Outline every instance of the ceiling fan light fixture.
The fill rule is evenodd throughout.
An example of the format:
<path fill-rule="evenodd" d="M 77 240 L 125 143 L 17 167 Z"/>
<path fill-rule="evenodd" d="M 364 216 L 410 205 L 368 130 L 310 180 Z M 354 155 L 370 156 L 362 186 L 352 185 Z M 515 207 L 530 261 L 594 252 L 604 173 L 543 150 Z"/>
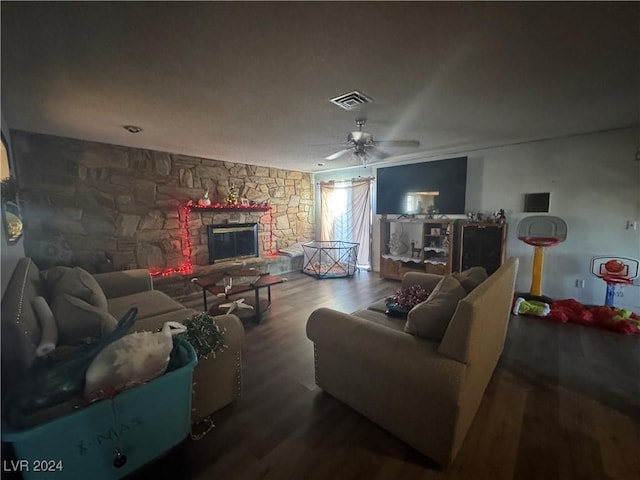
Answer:
<path fill-rule="evenodd" d="M 388 158 L 389 154 L 377 148 L 380 143 L 392 147 L 419 147 L 420 143 L 416 140 L 375 141 L 373 135 L 362 130 L 366 122 L 366 118 L 356 118 L 356 124 L 359 130 L 350 132 L 347 137 L 347 142 L 342 146 L 346 147 L 326 157 L 325 160 L 334 160 L 341 157 L 347 153 L 351 153 L 351 161 L 365 162 L 372 159 L 377 160 Z"/>

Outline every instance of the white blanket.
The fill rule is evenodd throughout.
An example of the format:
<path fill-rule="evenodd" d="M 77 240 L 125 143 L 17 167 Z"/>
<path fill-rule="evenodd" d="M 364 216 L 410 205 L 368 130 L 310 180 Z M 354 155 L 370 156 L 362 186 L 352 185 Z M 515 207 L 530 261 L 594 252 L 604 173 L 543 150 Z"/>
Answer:
<path fill-rule="evenodd" d="M 303 248 L 301 243 L 296 243 L 283 248 L 279 248 L 279 253 L 290 257 L 302 256 L 304 253 Z"/>

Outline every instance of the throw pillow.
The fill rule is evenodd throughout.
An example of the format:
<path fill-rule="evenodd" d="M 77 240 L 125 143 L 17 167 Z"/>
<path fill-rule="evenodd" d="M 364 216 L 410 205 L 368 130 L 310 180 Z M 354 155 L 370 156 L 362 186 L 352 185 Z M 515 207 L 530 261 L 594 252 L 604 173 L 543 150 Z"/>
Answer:
<path fill-rule="evenodd" d="M 460 283 L 467 293 L 469 293 L 489 277 L 484 267 L 476 266 L 477 267 L 472 267 L 460 273 L 454 273 L 453 275 Z"/>
<path fill-rule="evenodd" d="M 92 305 L 81 299 L 65 293 L 55 297 L 53 304 L 53 310 L 58 329 L 59 339 L 59 343 L 66 344 L 74 342 L 81 339 L 89 337 L 97 339 L 114 330 L 117 324 L 117 320 L 104 309 Z"/>
<path fill-rule="evenodd" d="M 107 300 L 105 295 L 101 288 L 93 276 L 85 270 L 79 267 L 74 267 L 64 272 L 57 282 L 53 285 L 52 298 L 56 298 L 63 294 L 67 294 L 83 300 L 88 303 L 103 310 L 107 310 Z"/>
<path fill-rule="evenodd" d="M 60 279 L 68 272 L 72 270 L 72 267 L 62 266 L 55 266 L 42 271 L 43 276 L 51 299 L 52 297 L 55 286 Z"/>
<path fill-rule="evenodd" d="M 426 301 L 417 305 L 409 312 L 405 326 L 405 332 L 427 339 L 437 341 L 441 341 L 452 317 L 459 301 L 467 295 L 466 291 L 454 277 L 447 275 L 440 281 Z"/>
<path fill-rule="evenodd" d="M 53 313 L 43 296 L 36 296 L 31 302 L 31 304 L 35 313 L 40 326 L 41 334 L 39 345 L 36 350 L 36 356 L 45 356 L 56 348 L 58 337 L 58 332 L 57 327 Z"/>

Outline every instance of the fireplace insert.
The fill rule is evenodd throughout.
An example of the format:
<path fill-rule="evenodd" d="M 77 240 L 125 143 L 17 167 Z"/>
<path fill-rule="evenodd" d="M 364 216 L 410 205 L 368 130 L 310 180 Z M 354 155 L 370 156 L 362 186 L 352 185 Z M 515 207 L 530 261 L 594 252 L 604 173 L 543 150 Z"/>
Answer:
<path fill-rule="evenodd" d="M 225 224 L 209 225 L 207 230 L 208 236 L 209 263 L 211 264 L 225 260 L 259 256 L 258 243 L 258 223 L 245 223 L 243 224 Z"/>

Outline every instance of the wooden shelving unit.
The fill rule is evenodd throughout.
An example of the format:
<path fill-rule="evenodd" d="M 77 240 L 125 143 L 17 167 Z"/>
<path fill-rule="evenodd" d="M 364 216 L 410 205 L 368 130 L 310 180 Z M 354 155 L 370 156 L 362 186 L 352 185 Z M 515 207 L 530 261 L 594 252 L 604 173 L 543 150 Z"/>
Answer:
<path fill-rule="evenodd" d="M 390 219 L 382 218 L 380 226 L 380 246 L 381 250 L 380 267 L 380 277 L 400 280 L 405 273 L 411 271 L 417 271 L 440 274 L 445 274 L 453 272 L 453 259 L 454 220 L 446 219 Z M 393 249 L 394 240 L 398 240 L 402 247 Z"/>
<path fill-rule="evenodd" d="M 453 243 L 454 221 L 447 219 L 441 219 L 439 220 L 425 220 L 424 231 L 424 240 L 423 244 L 425 272 L 443 275 L 452 273 L 453 269 Z"/>
<path fill-rule="evenodd" d="M 490 275 L 505 261 L 507 224 L 500 224 L 469 222 L 464 220 L 440 219 L 395 219 L 381 218 L 380 223 L 380 277 L 399 280 L 410 270 L 443 275 L 477 266 L 483 266 Z M 393 233 L 398 233 L 404 246 L 404 252 L 392 251 L 391 245 Z"/>

